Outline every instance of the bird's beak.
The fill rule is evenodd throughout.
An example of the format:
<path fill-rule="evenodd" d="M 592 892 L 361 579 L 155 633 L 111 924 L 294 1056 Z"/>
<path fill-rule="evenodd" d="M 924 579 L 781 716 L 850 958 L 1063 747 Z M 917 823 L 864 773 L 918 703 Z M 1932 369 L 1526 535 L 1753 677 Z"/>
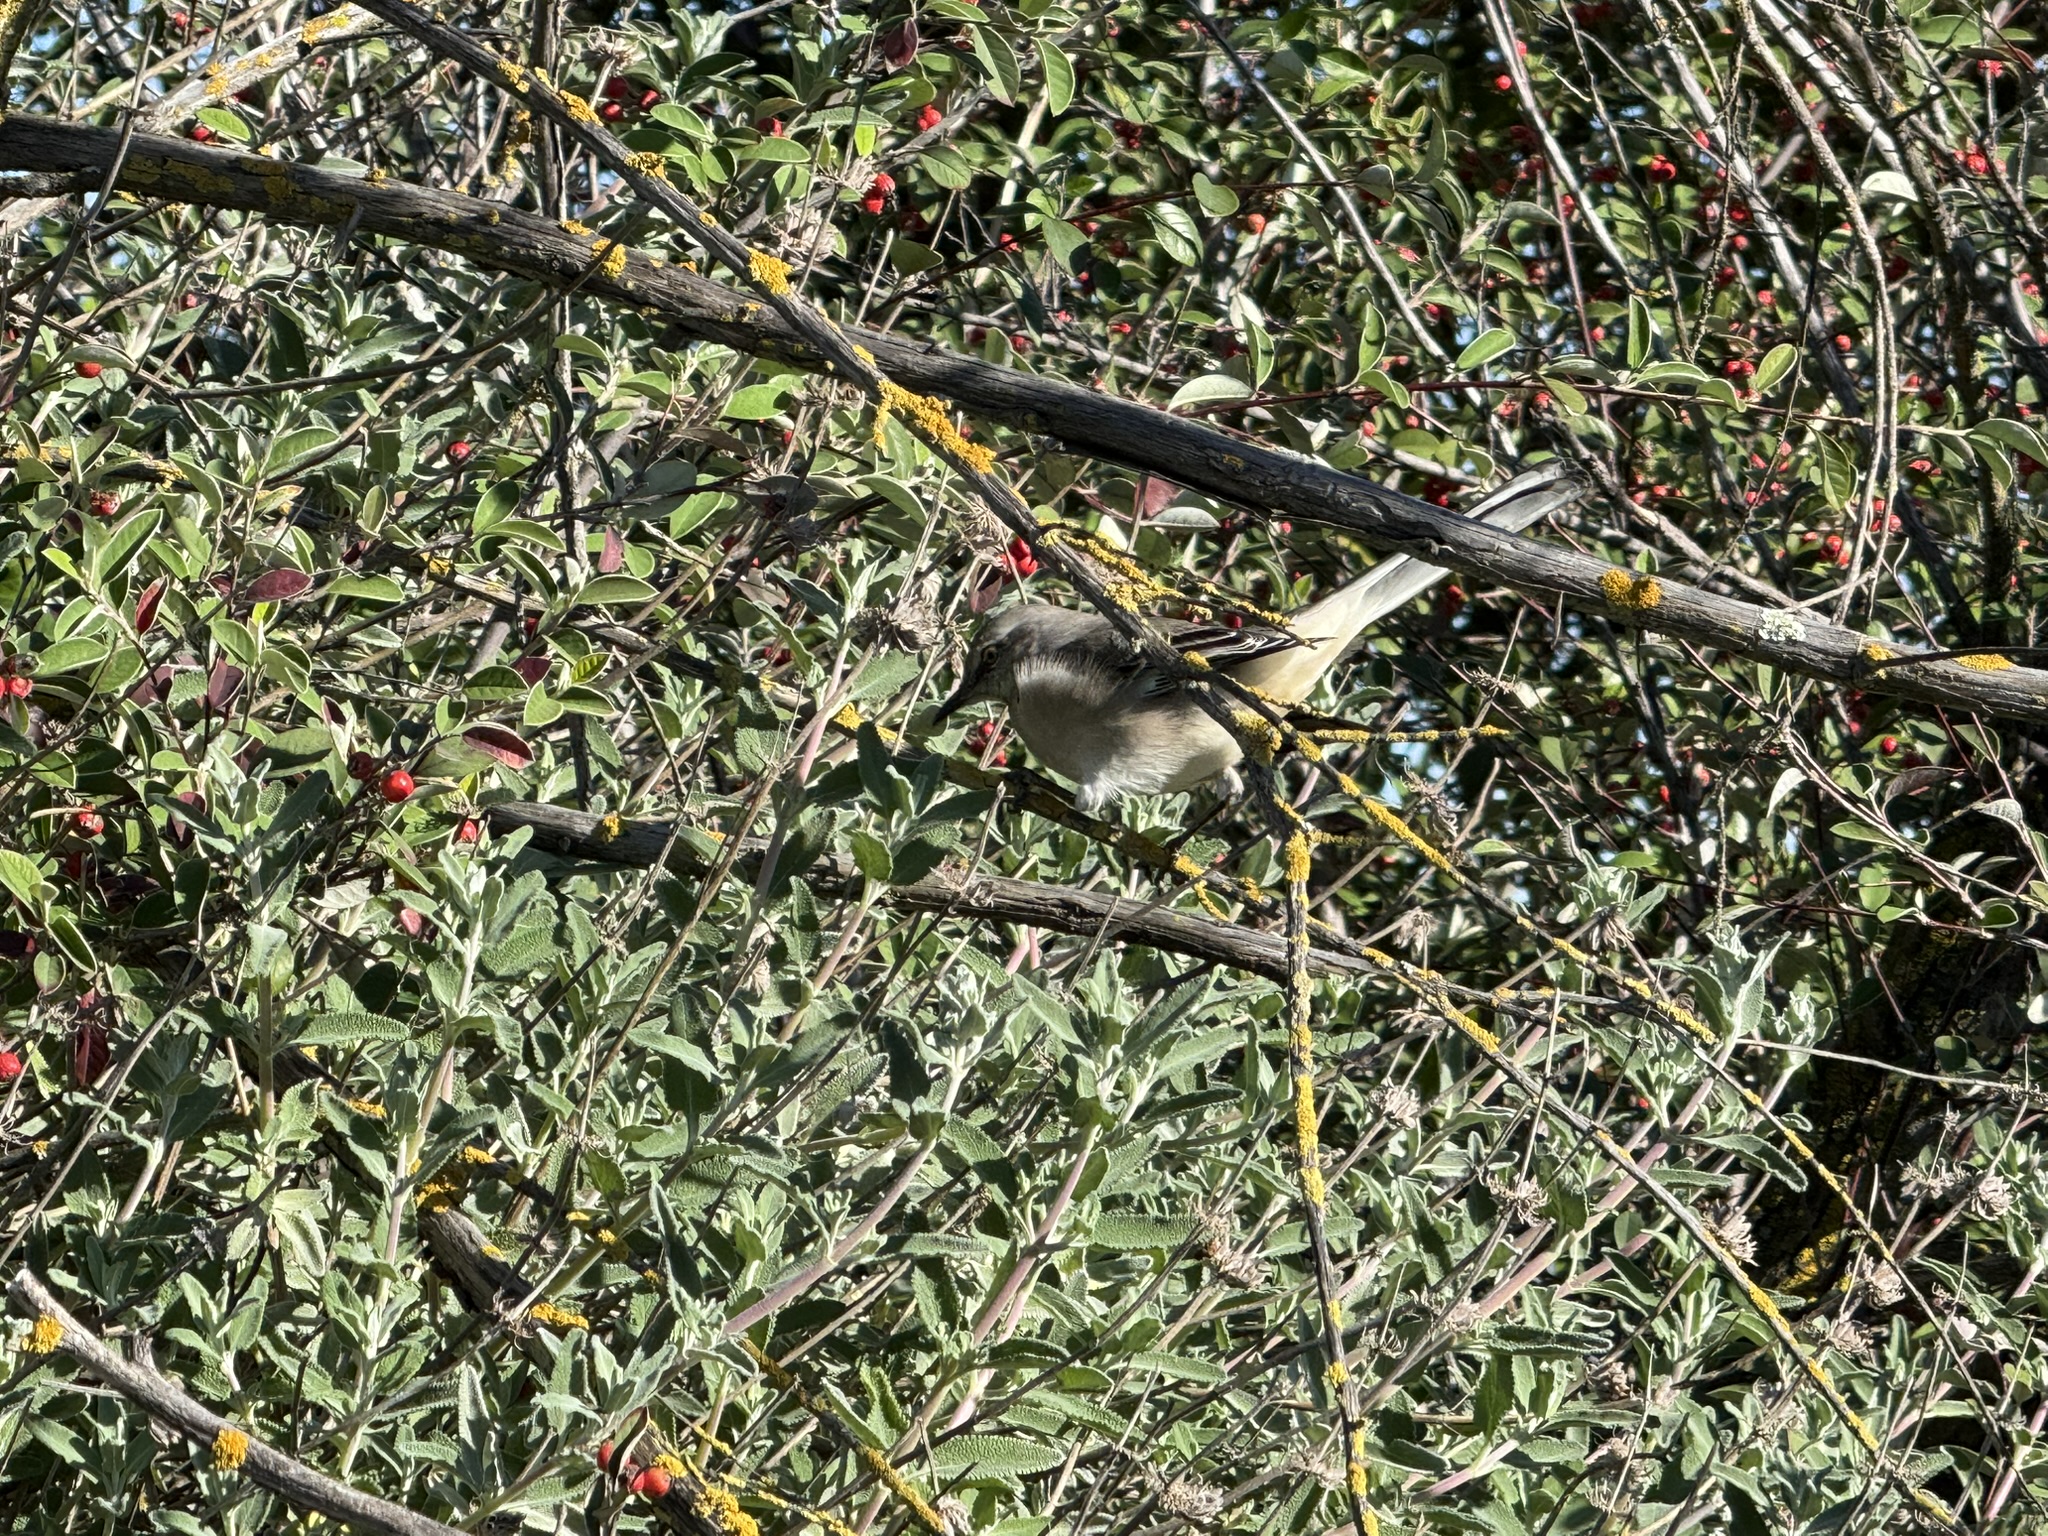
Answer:
<path fill-rule="evenodd" d="M 936 726 L 944 724 L 949 717 L 970 700 L 970 696 L 979 679 L 970 673 L 963 676 L 955 691 L 941 703 L 932 718 L 932 724 Z"/>

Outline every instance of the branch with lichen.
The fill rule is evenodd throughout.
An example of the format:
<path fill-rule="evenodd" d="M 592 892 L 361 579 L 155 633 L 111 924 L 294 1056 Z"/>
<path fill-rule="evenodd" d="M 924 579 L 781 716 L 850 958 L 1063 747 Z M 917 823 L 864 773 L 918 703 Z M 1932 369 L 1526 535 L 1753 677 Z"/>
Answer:
<path fill-rule="evenodd" d="M 1489 526 L 1299 455 L 1229 436 L 1191 417 L 943 351 L 915 339 L 823 322 L 830 345 L 782 314 L 787 297 L 763 304 L 679 265 L 618 248 L 600 236 L 573 237 L 552 222 L 501 204 L 344 175 L 178 140 L 137 134 L 115 186 L 133 195 L 257 211 L 282 222 L 342 225 L 461 254 L 476 264 L 651 312 L 684 336 L 843 378 L 842 353 L 865 375 L 867 354 L 897 388 L 1029 430 L 1065 450 L 1155 474 L 1221 501 L 1342 529 L 1378 551 L 1405 553 L 1528 593 L 1579 599 L 1630 628 L 1659 631 L 1716 652 L 1763 661 L 1786 672 L 1943 707 L 2001 717 L 2048 722 L 2048 670 L 2020 665 L 2002 651 L 1949 656 L 1873 639 L 1845 625 L 1745 602 Z M 96 189 L 115 160 L 118 133 L 16 116 L 0 122 L 0 169 L 34 173 L 29 190 Z M 941 442 L 932 445 L 958 472 L 1002 502 L 996 511 L 1131 635 L 1138 620 L 1109 597 L 1106 584 L 1063 551 L 1044 548 L 1042 531 L 1016 498 Z M 1145 653 L 1171 672 L 1182 665 L 1163 643 Z"/>
<path fill-rule="evenodd" d="M 278 1496 L 295 1509 L 316 1514 L 353 1529 L 395 1536 L 461 1536 L 453 1527 L 332 1479 L 253 1436 L 247 1428 L 211 1411 L 158 1371 L 116 1354 L 84 1327 L 30 1271 L 23 1267 L 13 1278 L 7 1295 L 15 1311 L 32 1322 L 20 1349 L 34 1358 L 70 1357 L 89 1375 L 165 1426 L 204 1446 L 207 1464 L 218 1473 L 242 1478 Z"/>

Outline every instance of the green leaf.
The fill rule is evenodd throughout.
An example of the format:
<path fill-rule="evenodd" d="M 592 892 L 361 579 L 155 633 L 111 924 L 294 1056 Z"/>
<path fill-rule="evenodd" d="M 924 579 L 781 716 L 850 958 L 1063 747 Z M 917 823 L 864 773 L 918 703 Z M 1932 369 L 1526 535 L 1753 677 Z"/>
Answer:
<path fill-rule="evenodd" d="M 51 911 L 47 918 L 47 932 L 67 959 L 81 970 L 90 973 L 95 969 L 95 958 L 93 952 L 73 918 L 68 912 L 59 909 Z"/>
<path fill-rule="evenodd" d="M 899 234 L 890 245 L 890 261 L 899 271 L 907 275 L 912 275 L 944 265 L 944 259 L 929 246 Z"/>
<path fill-rule="evenodd" d="M 867 832 L 855 831 L 850 838 L 850 849 L 856 866 L 868 879 L 883 883 L 889 882 L 893 871 L 893 864 L 887 846 Z"/>
<path fill-rule="evenodd" d="M 588 606 L 642 605 L 652 600 L 656 594 L 656 588 L 638 578 L 621 575 L 598 576 L 577 592 L 577 604 Z"/>
<path fill-rule="evenodd" d="M 1051 1470 L 1067 1458 L 1066 1448 L 1057 1444 L 1046 1444 L 1001 1434 L 969 1434 L 940 1442 L 931 1449 L 934 1469 L 949 1476 L 1026 1476 Z"/>
<path fill-rule="evenodd" d="M 1114 1250 L 1176 1249 L 1188 1238 L 1195 1226 L 1192 1218 L 1148 1218 L 1114 1215 L 1106 1215 L 1098 1219 L 1088 1238 L 1090 1246 Z"/>
<path fill-rule="evenodd" d="M 1162 248 L 1171 260 L 1186 266 L 1196 265 L 1202 257 L 1201 233 L 1192 217 L 1177 203 L 1168 201 L 1148 205 L 1144 212 Z"/>
<path fill-rule="evenodd" d="M 1169 1378 L 1207 1385 L 1221 1385 L 1229 1380 L 1228 1372 L 1212 1361 L 1188 1355 L 1152 1350 L 1141 1350 L 1128 1357 L 1128 1363 L 1135 1369 L 1153 1371 Z"/>
<path fill-rule="evenodd" d="M 33 860 L 13 850 L 0 850 L 0 885 L 32 912 L 39 907 L 39 894 L 43 881 L 43 868 Z"/>
<path fill-rule="evenodd" d="M 739 150 L 736 156 L 740 161 L 779 164 L 809 163 L 812 153 L 802 145 L 788 138 L 769 136 Z"/>
<path fill-rule="evenodd" d="M 250 127 L 237 113 L 217 107 L 206 106 L 198 109 L 194 115 L 196 119 L 214 132 L 238 143 L 250 143 L 254 137 Z"/>
<path fill-rule="evenodd" d="M 1242 379 L 1229 374 L 1209 374 L 1189 381 L 1178 389 L 1168 403 L 1168 410 L 1177 411 L 1188 406 L 1216 401 L 1245 399 L 1254 394 L 1251 386 Z"/>
<path fill-rule="evenodd" d="M 766 420 L 780 413 L 782 397 L 790 391 L 792 381 L 785 379 L 771 382 L 746 386 L 735 392 L 722 413 L 727 419 L 744 420 Z"/>
<path fill-rule="evenodd" d="M 1970 430 L 1971 440 L 1997 445 L 2026 455 L 2043 464 L 2048 464 L 2048 444 L 2039 431 L 2027 424 L 2011 418 L 1992 417 L 1979 423 Z"/>
<path fill-rule="evenodd" d="M 972 51 L 986 71 L 990 93 L 1000 102 L 1007 105 L 1014 103 L 1021 86 L 1021 73 L 1015 53 L 1008 42 L 994 27 L 984 24 L 970 24 L 967 29 L 972 41 Z"/>
<path fill-rule="evenodd" d="M 381 1014 L 364 1011 L 344 1010 L 322 1014 L 309 1019 L 293 1036 L 294 1045 L 315 1047 L 350 1046 L 365 1043 L 389 1043 L 410 1038 L 411 1030 L 406 1024 Z"/>
<path fill-rule="evenodd" d="M 1078 228 L 1065 220 L 1051 217 L 1042 217 L 1039 228 L 1051 253 L 1063 269 L 1071 273 L 1075 270 L 1073 259 L 1075 253 L 1087 244 L 1088 237 Z"/>
<path fill-rule="evenodd" d="M 1771 348 L 1759 363 L 1751 385 L 1760 394 L 1767 390 L 1784 376 L 1790 369 L 1798 355 L 1798 350 L 1792 343 L 1781 343 Z"/>
<path fill-rule="evenodd" d="M 1048 115 L 1057 117 L 1066 111 L 1074 96 L 1076 78 L 1073 66 L 1065 52 L 1049 38 L 1038 38 L 1035 43 L 1046 88 Z"/>
<path fill-rule="evenodd" d="M 1228 187 L 1220 185 L 1201 172 L 1196 172 L 1192 179 L 1192 186 L 1197 200 L 1204 210 L 1213 215 L 1227 217 L 1238 212 L 1240 202 L 1236 192 Z"/>
<path fill-rule="evenodd" d="M 343 575 L 332 579 L 323 590 L 326 596 L 371 601 L 383 604 L 390 604 L 402 601 L 405 595 L 404 588 L 391 577 Z"/>
<path fill-rule="evenodd" d="M 1455 366 L 1461 372 L 1475 369 L 1512 349 L 1516 343 L 1514 333 L 1503 327 L 1494 327 L 1475 337 L 1459 354 Z"/>

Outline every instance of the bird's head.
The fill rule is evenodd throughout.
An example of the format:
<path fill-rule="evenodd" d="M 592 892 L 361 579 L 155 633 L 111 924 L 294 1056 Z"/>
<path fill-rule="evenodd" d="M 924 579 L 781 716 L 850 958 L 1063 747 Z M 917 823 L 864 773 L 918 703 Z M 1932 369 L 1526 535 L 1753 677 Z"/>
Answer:
<path fill-rule="evenodd" d="M 1019 666 L 1029 657 L 1060 645 L 1080 615 L 1046 604 L 1027 603 L 1014 606 L 989 617 L 977 632 L 967 650 L 960 683 L 932 718 L 938 725 L 967 703 L 986 700 L 1014 703 Z"/>

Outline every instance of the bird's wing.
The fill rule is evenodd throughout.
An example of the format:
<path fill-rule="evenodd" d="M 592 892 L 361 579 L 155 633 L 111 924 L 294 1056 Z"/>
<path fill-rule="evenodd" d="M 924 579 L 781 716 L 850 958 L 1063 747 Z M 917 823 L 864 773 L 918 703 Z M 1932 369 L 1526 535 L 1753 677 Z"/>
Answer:
<path fill-rule="evenodd" d="M 1219 624 L 1179 620 L 1154 620 L 1155 625 L 1180 654 L 1200 656 L 1212 669 L 1227 670 L 1249 661 L 1299 646 L 1302 642 L 1293 635 L 1273 629 L 1253 626 L 1234 628 Z M 1161 697 L 1179 687 L 1180 680 L 1146 667 L 1139 691 L 1142 697 Z"/>
<path fill-rule="evenodd" d="M 1365 628 L 1398 609 L 1445 577 L 1446 570 L 1398 553 L 1379 561 L 1373 568 L 1334 593 L 1292 616 L 1294 628 L 1306 645 L 1298 654 L 1260 659 L 1239 674 L 1246 681 L 1290 702 L 1308 698 L 1316 683 Z M 1515 533 L 1576 500 L 1585 488 L 1566 463 L 1551 461 L 1517 476 L 1465 513 L 1476 521 Z"/>

